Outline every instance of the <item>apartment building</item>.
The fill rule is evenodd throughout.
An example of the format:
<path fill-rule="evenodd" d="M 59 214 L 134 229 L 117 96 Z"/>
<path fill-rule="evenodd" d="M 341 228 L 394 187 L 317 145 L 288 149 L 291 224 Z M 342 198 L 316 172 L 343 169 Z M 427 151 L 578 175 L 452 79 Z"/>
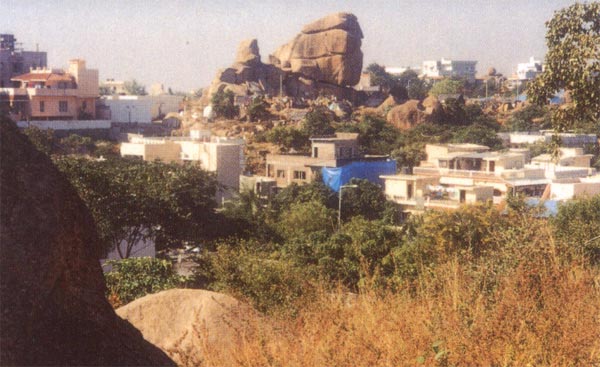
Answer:
<path fill-rule="evenodd" d="M 1 103 L 7 103 L 11 109 L 11 117 L 17 121 L 24 120 L 87 120 L 94 119 L 96 115 L 96 101 L 98 97 L 98 70 L 87 68 L 84 60 L 74 59 L 69 62 L 68 70 L 41 68 L 31 69 L 28 73 L 15 76 L 10 80 L 18 86 L 14 88 L 0 88 L 0 92 L 4 97 Z"/>
<path fill-rule="evenodd" d="M 536 59 L 532 56 L 527 63 L 517 63 L 517 80 L 530 80 L 535 78 L 539 74 L 543 71 L 543 65 L 541 61 Z"/>
<path fill-rule="evenodd" d="M 47 67 L 47 53 L 44 51 L 26 51 L 22 48 L 13 34 L 0 34 L 0 88 L 10 88 L 15 87 L 15 83 L 11 79 L 14 77 L 25 73 L 31 69 L 43 68 Z"/>
<path fill-rule="evenodd" d="M 321 175 L 324 183 L 337 192 L 340 186 L 345 184 L 352 178 L 366 179 L 375 183 L 382 183 L 380 175 L 396 173 L 396 162 L 385 156 L 364 156 L 359 153 L 358 133 L 336 133 L 335 135 L 314 137 L 311 138 L 311 155 L 289 154 L 267 154 L 266 159 L 266 176 L 275 180 L 278 188 L 286 187 L 293 183 L 302 184 L 308 183 L 315 179 L 317 175 Z"/>
<path fill-rule="evenodd" d="M 495 203 L 502 201 L 509 192 L 521 193 L 529 197 L 543 197 L 552 183 L 583 183 L 578 189 L 594 186 L 595 169 L 590 167 L 590 156 L 583 153 L 582 148 L 563 148 L 561 161 L 555 163 L 546 155 L 535 157 L 528 162 L 528 151 L 522 149 L 503 152 L 490 152 L 488 147 L 474 144 L 428 144 L 426 147 L 427 159 L 413 169 L 414 175 L 393 175 L 381 176 L 385 183 L 385 194 L 391 200 L 402 205 L 409 211 L 419 211 L 427 208 L 438 209 L 454 208 L 465 203 L 490 200 Z"/>
<path fill-rule="evenodd" d="M 424 77 L 433 79 L 440 78 L 451 78 L 449 77 L 463 78 L 470 82 L 475 82 L 476 68 L 477 61 L 463 60 L 450 60 L 443 58 L 440 60 L 436 60 L 424 61 L 421 70 L 421 72 Z"/>
<path fill-rule="evenodd" d="M 122 157 L 136 157 L 148 161 L 159 160 L 165 162 L 172 162 L 184 164 L 197 164 L 203 169 L 216 174 L 217 181 L 221 186 L 218 190 L 216 198 L 218 202 L 229 199 L 239 191 L 240 176 L 244 169 L 245 162 L 243 150 L 244 143 L 243 139 L 234 139 L 210 136 L 210 132 L 204 131 L 192 130 L 189 137 L 145 137 L 138 135 L 129 135 L 129 141 L 121 144 L 120 151 Z"/>

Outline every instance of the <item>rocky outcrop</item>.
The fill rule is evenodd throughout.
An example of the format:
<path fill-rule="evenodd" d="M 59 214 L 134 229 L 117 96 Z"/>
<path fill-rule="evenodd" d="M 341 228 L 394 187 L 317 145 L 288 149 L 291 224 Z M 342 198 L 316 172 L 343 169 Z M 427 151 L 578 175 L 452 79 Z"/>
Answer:
<path fill-rule="evenodd" d="M 394 107 L 389 110 L 386 117 L 388 122 L 399 129 L 404 130 L 409 129 L 424 121 L 424 113 L 422 105 L 419 100 L 410 100 L 402 104 Z"/>
<path fill-rule="evenodd" d="M 287 44 L 283 45 L 270 56 L 270 62 L 284 70 L 299 74 L 314 80 L 344 86 L 352 86 L 358 83 L 362 68 L 363 55 L 361 49 L 361 44 L 363 36 L 362 31 L 356 17 L 352 14 L 346 13 L 336 13 L 318 20 L 305 26 L 300 34 Z"/>
<path fill-rule="evenodd" d="M 135 328 L 117 316 L 105 298 L 105 283 L 98 259 L 99 240 L 92 217 L 72 187 L 47 156 L 35 149 L 25 136 L 18 132 L 16 125 L 12 121 L 0 120 L 1 145 L 0 184 L 0 295 L 1 299 L 0 358 L 2 365 L 175 365 L 160 349 L 147 342 Z"/>
<path fill-rule="evenodd" d="M 268 94 L 272 95 L 283 94 L 290 97 L 312 99 L 321 94 L 332 95 L 339 99 L 355 100 L 355 91 L 348 87 L 358 83 L 362 69 L 363 55 L 360 48 L 363 36 L 361 29 L 355 16 L 347 13 L 338 13 L 323 18 L 305 26 L 293 40 L 277 49 L 269 58 L 270 64 L 262 64 L 257 40 L 253 39 L 242 41 L 238 47 L 237 55 L 233 65 L 218 72 L 207 92 L 203 94 L 201 104 L 208 105 L 213 94 L 228 89 L 238 96 L 245 96 L 255 94 Z"/>
<path fill-rule="evenodd" d="M 145 339 L 158 346 L 167 353 L 180 365 L 196 365 L 207 357 L 206 353 L 221 353 L 220 358 L 226 358 L 239 349 L 243 332 L 244 322 L 250 316 L 254 316 L 252 309 L 229 296 L 222 294 L 203 290 L 181 289 L 172 289 L 140 298 L 118 309 L 117 314 L 130 322 L 141 331 Z"/>

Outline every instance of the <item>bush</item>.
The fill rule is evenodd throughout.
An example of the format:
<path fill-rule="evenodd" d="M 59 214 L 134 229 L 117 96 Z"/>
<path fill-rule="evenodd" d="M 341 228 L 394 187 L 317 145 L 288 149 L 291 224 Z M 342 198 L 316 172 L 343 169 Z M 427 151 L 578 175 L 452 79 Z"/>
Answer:
<path fill-rule="evenodd" d="M 132 258 L 120 260 L 112 260 L 105 263 L 113 267 L 111 271 L 105 274 L 105 278 L 107 287 L 107 295 L 114 307 L 119 307 L 145 295 L 154 293 L 168 289 L 181 287 L 185 285 L 186 278 L 176 274 L 170 261 L 146 257 L 147 258 Z"/>
<path fill-rule="evenodd" d="M 214 113 L 219 117 L 223 117 L 229 119 L 236 118 L 239 114 L 239 107 L 234 105 L 234 93 L 228 90 L 229 91 L 220 91 L 216 93 L 212 97 L 211 102 Z"/>

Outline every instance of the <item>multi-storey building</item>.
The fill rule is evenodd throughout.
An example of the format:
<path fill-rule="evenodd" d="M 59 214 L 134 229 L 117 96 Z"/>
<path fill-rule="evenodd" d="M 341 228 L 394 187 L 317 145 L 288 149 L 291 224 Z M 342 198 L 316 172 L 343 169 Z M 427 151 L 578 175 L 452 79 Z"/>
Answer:
<path fill-rule="evenodd" d="M 450 77 L 463 78 L 470 82 L 475 82 L 476 68 L 477 61 L 461 60 L 448 60 L 443 58 L 440 60 L 424 61 L 421 71 L 422 75 L 427 78 L 446 78 Z"/>
<path fill-rule="evenodd" d="M 408 211 L 423 210 L 427 208 L 438 209 L 455 208 L 464 203 L 490 200 L 497 203 L 504 199 L 508 192 L 518 192 L 530 197 L 541 197 L 548 192 L 552 183 L 586 182 L 580 187 L 590 186 L 599 181 L 593 180 L 589 183 L 596 171 L 590 167 L 590 155 L 584 154 L 580 148 L 563 149 L 562 157 L 559 163 L 552 163 L 549 156 L 544 155 L 532 158 L 530 165 L 527 162 L 528 152 L 524 150 L 501 152 L 490 152 L 488 147 L 471 144 L 454 144 L 444 145 L 428 144 L 426 148 L 427 158 L 420 166 L 413 169 L 414 175 L 394 175 L 382 176 L 385 182 L 385 193 L 389 199 L 403 206 Z"/>
<path fill-rule="evenodd" d="M 17 84 L 15 88 L 0 88 L 0 94 L 4 95 L 2 102 L 7 103 L 11 108 L 12 117 L 16 120 L 82 120 L 95 118 L 96 113 L 95 106 L 98 95 L 98 70 L 86 68 L 85 60 L 75 59 L 70 61 L 68 70 L 41 68 L 31 69 L 28 73 L 15 76 L 11 80 Z"/>
<path fill-rule="evenodd" d="M 120 151 L 122 157 L 137 157 L 147 161 L 160 160 L 166 162 L 173 162 L 185 164 L 197 164 L 203 169 L 215 173 L 219 186 L 216 198 L 219 202 L 230 198 L 239 191 L 239 180 L 244 168 L 245 161 L 243 152 L 244 140 L 219 137 L 211 137 L 210 132 L 196 130 L 192 130 L 189 137 L 145 137 L 138 135 L 130 135 L 128 142 L 121 144 Z"/>
<path fill-rule="evenodd" d="M 323 175 L 323 181 L 335 191 L 352 178 L 360 178 L 380 182 L 379 175 L 396 172 L 396 163 L 385 156 L 362 156 L 359 151 L 358 133 L 336 133 L 335 135 L 315 137 L 311 138 L 311 155 L 293 154 L 267 154 L 266 159 L 266 176 L 275 179 L 278 188 L 286 187 L 292 183 L 303 184 L 310 182 L 319 174 Z"/>
<path fill-rule="evenodd" d="M 15 86 L 11 79 L 16 76 L 25 73 L 31 69 L 44 68 L 47 66 L 47 53 L 39 51 L 23 51 L 13 34 L 0 34 L 0 88 L 10 88 Z"/>
<path fill-rule="evenodd" d="M 538 74 L 542 72 L 543 66 L 541 61 L 537 60 L 532 56 L 527 63 L 518 63 L 517 68 L 517 76 L 518 80 L 530 80 L 535 78 Z"/>

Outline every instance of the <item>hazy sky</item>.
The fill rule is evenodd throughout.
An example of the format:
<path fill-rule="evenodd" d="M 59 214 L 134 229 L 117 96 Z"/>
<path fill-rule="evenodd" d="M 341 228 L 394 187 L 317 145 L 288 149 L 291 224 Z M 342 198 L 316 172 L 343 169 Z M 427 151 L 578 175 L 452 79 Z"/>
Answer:
<path fill-rule="evenodd" d="M 159 82 L 176 90 L 186 91 L 209 85 L 217 70 L 232 65 L 238 43 L 246 38 L 258 38 L 263 63 L 278 46 L 291 40 L 305 24 L 331 13 L 343 11 L 355 13 L 363 30 L 364 65 L 375 62 L 388 66 L 420 66 L 423 60 L 446 58 L 478 60 L 478 74 L 483 74 L 491 65 L 504 74 L 514 73 L 517 62 L 525 62 L 532 56 L 543 58 L 545 51 L 545 21 L 549 20 L 555 11 L 576 2 L 565 0 L 398 0 L 394 1 L 352 0 L 296 0 L 229 0 L 180 0 L 0 0 L 0 32 L 13 33 L 26 49 L 33 50 L 39 43 L 39 49 L 47 51 L 49 67 L 66 67 L 70 58 L 85 58 L 89 68 L 99 69 L 101 80 L 112 78 L 119 80 L 136 79 L 147 86 Z"/>

